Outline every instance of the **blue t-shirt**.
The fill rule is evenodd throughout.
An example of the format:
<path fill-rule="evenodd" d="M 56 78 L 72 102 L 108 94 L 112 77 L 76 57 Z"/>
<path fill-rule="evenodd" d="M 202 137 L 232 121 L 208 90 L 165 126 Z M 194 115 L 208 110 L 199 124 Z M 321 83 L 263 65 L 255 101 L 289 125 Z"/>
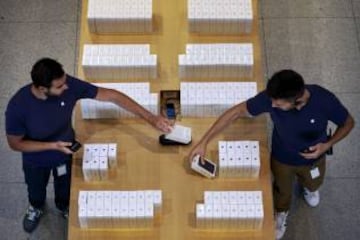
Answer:
<path fill-rule="evenodd" d="M 18 91 L 10 100 L 7 107 L 5 115 L 6 119 L 6 133 L 9 135 L 24 136 L 24 140 L 30 140 L 46 142 L 59 141 L 64 141 L 69 142 L 73 141 L 75 136 L 71 121 L 74 107 L 78 99 L 87 98 L 95 98 L 98 88 L 91 84 L 67 75 L 66 82 L 68 89 L 63 92 L 61 96 L 51 96 L 44 100 L 39 99 L 34 96 L 31 91 L 31 84 L 25 86 Z M 52 150 L 37 152 L 22 152 L 24 164 L 42 167 L 54 167 L 63 164 L 70 157 L 60 151 Z"/>
<path fill-rule="evenodd" d="M 343 125 L 348 116 L 348 111 L 336 97 L 333 93 L 317 85 L 305 85 L 306 89 L 310 92 L 311 95 L 306 105 L 299 110 L 295 109 L 287 111 L 272 107 L 271 99 L 264 91 L 247 101 L 247 108 L 250 114 L 254 116 L 267 112 L 269 113 L 274 125 L 272 137 L 272 155 L 280 162 L 290 165 L 311 165 L 315 160 L 308 160 L 302 157 L 299 153 L 305 149 L 318 143 L 327 141 L 326 129 L 329 120 L 339 126 Z"/>

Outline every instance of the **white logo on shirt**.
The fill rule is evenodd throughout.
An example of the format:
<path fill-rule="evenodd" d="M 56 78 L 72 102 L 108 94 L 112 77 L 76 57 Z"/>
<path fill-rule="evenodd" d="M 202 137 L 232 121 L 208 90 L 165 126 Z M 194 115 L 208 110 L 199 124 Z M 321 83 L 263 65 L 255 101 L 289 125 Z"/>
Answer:
<path fill-rule="evenodd" d="M 62 107 L 65 106 L 65 102 L 63 101 L 62 100 L 60 104 Z"/>
<path fill-rule="evenodd" d="M 311 119 L 310 122 L 310 123 L 314 124 L 315 123 L 315 119 Z"/>

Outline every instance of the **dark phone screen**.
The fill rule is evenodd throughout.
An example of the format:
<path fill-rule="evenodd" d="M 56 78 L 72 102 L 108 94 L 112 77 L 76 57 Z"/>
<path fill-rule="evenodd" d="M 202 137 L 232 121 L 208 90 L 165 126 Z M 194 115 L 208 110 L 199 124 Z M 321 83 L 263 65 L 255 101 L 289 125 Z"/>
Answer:
<path fill-rule="evenodd" d="M 215 169 L 215 166 L 211 163 L 210 162 L 205 160 L 205 162 L 203 165 L 202 163 L 199 159 L 199 166 L 205 169 L 211 173 L 213 174 Z"/>
<path fill-rule="evenodd" d="M 175 108 L 174 104 L 172 103 L 167 103 L 166 106 L 166 113 L 168 118 L 172 119 L 176 117 Z"/>
<path fill-rule="evenodd" d="M 70 147 L 69 147 L 72 152 L 75 152 L 80 149 L 82 145 L 77 141 L 74 141 Z"/>

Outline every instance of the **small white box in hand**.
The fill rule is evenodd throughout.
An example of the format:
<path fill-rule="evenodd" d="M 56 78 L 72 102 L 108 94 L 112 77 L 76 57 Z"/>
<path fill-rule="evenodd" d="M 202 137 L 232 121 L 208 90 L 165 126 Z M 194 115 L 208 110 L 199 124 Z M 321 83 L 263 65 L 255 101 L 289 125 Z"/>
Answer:
<path fill-rule="evenodd" d="M 173 129 L 170 133 L 165 135 L 165 138 L 174 141 L 179 142 L 185 144 L 187 144 L 191 142 L 191 128 L 175 124 Z"/>
<path fill-rule="evenodd" d="M 216 164 L 205 158 L 204 160 L 205 162 L 203 165 L 201 161 L 200 160 L 200 155 L 196 155 L 193 160 L 191 166 L 192 169 L 197 172 L 206 177 L 210 178 L 214 178 L 216 173 Z"/>

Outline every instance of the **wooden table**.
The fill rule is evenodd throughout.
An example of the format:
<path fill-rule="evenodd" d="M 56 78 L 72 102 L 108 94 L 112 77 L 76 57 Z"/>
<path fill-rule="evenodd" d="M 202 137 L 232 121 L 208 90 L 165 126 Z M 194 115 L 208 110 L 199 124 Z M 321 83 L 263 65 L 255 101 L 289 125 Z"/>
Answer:
<path fill-rule="evenodd" d="M 189 170 L 187 156 L 192 146 L 161 146 L 158 142 L 159 132 L 140 119 L 88 120 L 82 120 L 78 105 L 75 111 L 74 121 L 78 139 L 83 143 L 114 142 L 118 144 L 118 165 L 116 169 L 110 170 L 110 180 L 102 182 L 84 182 L 81 167 L 81 150 L 75 157 L 73 166 L 68 234 L 68 239 L 127 239 L 131 240 L 140 239 L 184 240 L 209 239 L 274 239 L 274 231 L 270 168 L 267 147 L 266 118 L 262 117 L 251 120 L 240 120 L 230 126 L 213 140 L 208 146 L 207 156 L 217 162 L 217 140 L 260 140 L 261 154 L 261 170 L 259 179 L 228 179 L 218 178 L 211 180 L 202 177 Z M 155 33 L 147 35 L 96 35 L 89 33 L 86 17 L 87 7 L 87 0 L 83 0 L 82 6 L 79 53 L 78 78 L 85 78 L 81 66 L 82 46 L 86 43 L 151 43 L 151 52 L 157 54 L 160 66 L 159 78 L 151 81 L 151 92 L 158 92 L 164 90 L 179 89 L 180 83 L 177 72 L 177 64 L 178 55 L 185 52 L 186 43 L 218 43 L 250 42 L 254 43 L 255 57 L 254 79 L 239 79 L 239 81 L 257 81 L 259 90 L 263 88 L 263 80 L 260 41 L 258 25 L 258 2 L 253 0 L 254 16 L 253 34 L 246 36 L 201 36 L 188 33 L 186 21 L 186 1 L 174 0 L 153 0 Z M 79 190 L 144 190 L 147 189 L 161 189 L 163 193 L 163 205 L 161 214 L 155 218 L 155 226 L 150 229 L 81 229 L 78 222 L 77 213 L 78 209 L 77 202 Z M 195 227 L 195 203 L 203 201 L 203 194 L 204 190 L 263 190 L 263 196 L 265 217 L 262 229 L 258 231 L 220 230 L 200 230 Z M 193 143 L 196 143 L 216 119 L 212 118 L 182 118 L 180 124 L 192 127 Z M 92 82 L 105 82 L 100 80 Z"/>

